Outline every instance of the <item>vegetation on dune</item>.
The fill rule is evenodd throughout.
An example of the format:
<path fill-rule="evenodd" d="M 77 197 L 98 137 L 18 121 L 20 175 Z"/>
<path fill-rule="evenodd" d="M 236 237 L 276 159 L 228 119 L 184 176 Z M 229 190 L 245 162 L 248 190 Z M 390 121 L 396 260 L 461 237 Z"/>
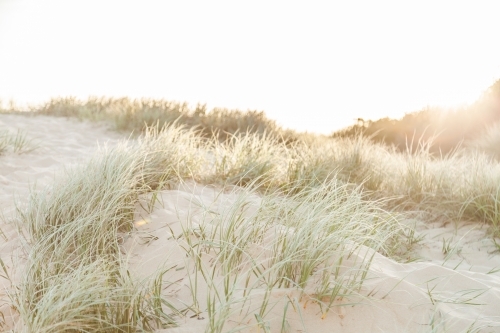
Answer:
<path fill-rule="evenodd" d="M 474 150 L 481 151 L 494 158 L 498 161 L 500 161 L 500 122 L 497 122 L 487 127 L 486 131 L 476 138 L 467 142 L 467 146 Z"/>
<path fill-rule="evenodd" d="M 3 130 L 0 134 L 0 155 L 10 151 L 16 153 L 20 154 L 29 152 L 37 148 L 37 144 L 33 140 L 29 139 L 24 132 L 19 131 L 14 134 Z"/>
<path fill-rule="evenodd" d="M 500 79 L 491 85 L 477 101 L 471 105 L 449 110 L 430 107 L 417 112 L 409 113 L 399 120 L 385 118 L 374 121 L 366 121 L 360 118 L 357 124 L 334 133 L 333 137 L 355 137 L 361 134 L 376 142 L 396 147 L 398 151 L 405 151 L 409 145 L 413 151 L 417 148 L 419 139 L 428 142 L 433 138 L 430 151 L 439 154 L 446 154 L 454 150 L 464 142 L 480 138 L 488 127 L 500 120 Z"/>
<path fill-rule="evenodd" d="M 274 135 L 285 141 L 295 141 L 297 135 L 294 131 L 281 129 L 274 120 L 268 119 L 262 111 L 243 111 L 218 108 L 208 111 L 205 105 L 198 104 L 194 109 L 190 109 L 187 103 L 183 103 L 152 99 L 106 98 L 91 97 L 85 101 L 71 98 L 56 98 L 43 105 L 36 107 L 32 107 L 32 111 L 42 114 L 58 116 L 70 116 L 82 119 L 110 121 L 116 130 L 127 132 L 141 133 L 148 127 L 159 124 L 160 127 L 174 123 L 198 130 L 203 137 L 210 138 L 215 134 L 219 140 L 225 140 L 237 133 L 256 133 L 260 135 Z"/>
<path fill-rule="evenodd" d="M 114 148 L 104 148 L 83 165 L 68 169 L 47 189 L 32 193 L 26 205 L 18 208 L 17 225 L 25 239 L 26 265 L 22 280 L 11 290 L 10 301 L 20 316 L 19 332 L 140 332 L 175 326 L 181 317 L 208 313 L 207 332 L 223 332 L 230 318 L 239 318 L 241 326 L 259 327 L 266 332 L 271 324 L 286 331 L 288 306 L 299 309 L 297 301 L 290 298 L 271 304 L 272 291 L 293 289 L 306 299 L 317 304 L 324 318 L 340 297 L 356 303 L 372 259 L 377 252 L 401 261 L 411 260 L 409 251 L 417 241 L 411 228 L 402 224 L 400 218 L 408 212 L 425 212 L 436 218 L 488 223 L 493 237 L 500 237 L 500 177 L 498 124 L 482 132 L 484 122 L 492 122 L 500 116 L 493 101 L 500 96 L 499 80 L 471 111 L 457 110 L 452 114 L 441 114 L 442 122 L 435 122 L 430 111 L 408 115 L 392 127 L 382 126 L 386 120 L 360 125 L 327 138 L 284 131 L 262 113 L 233 111 L 218 109 L 208 112 L 202 105 L 190 111 L 185 104 L 151 100 L 93 99 L 84 102 L 69 98 L 53 100 L 39 109 L 38 113 L 112 122 L 117 130 L 137 132 L 137 137 Z M 162 190 L 186 181 L 218 186 L 221 196 L 232 191 L 234 202 L 218 210 L 201 206 L 203 219 L 195 221 L 190 213 L 181 221 L 182 229 L 172 236 L 185 255 L 192 302 L 181 304 L 168 294 L 168 272 L 175 267 L 167 263 L 148 278 L 139 280 L 129 273 L 121 241 L 134 230 L 134 215 L 139 204 L 149 213 L 153 210 Z M 20 134 L 0 137 L 0 151 L 22 149 L 27 144 Z M 444 131 L 442 127 L 450 118 L 462 132 Z M 271 309 L 281 305 L 282 318 L 270 318 Z M 444 141 L 426 134 L 442 130 Z M 206 298 L 199 297 L 198 288 L 202 284 L 207 290 Z M 446 154 L 436 155 L 437 148 Z M 458 142 L 468 139 L 460 148 Z"/>
<path fill-rule="evenodd" d="M 64 332 L 70 327 L 79 332 L 131 332 L 172 326 L 184 315 L 207 310 L 209 317 L 207 332 L 222 332 L 227 319 L 239 312 L 250 325 L 262 325 L 267 320 L 270 292 L 282 288 L 293 288 L 321 307 L 324 317 L 335 303 L 337 297 L 356 299 L 373 255 L 363 249 L 367 247 L 394 258 L 408 259 L 407 252 L 416 241 L 410 228 L 399 223 L 397 210 L 422 210 L 442 216 L 488 222 L 497 233 L 500 225 L 499 204 L 500 169 L 492 159 L 480 153 L 473 155 L 462 150 L 441 159 L 433 159 L 425 145 L 416 153 L 398 154 L 361 137 L 333 139 L 326 142 L 286 144 L 256 133 L 236 136 L 222 143 L 217 137 L 207 141 L 191 130 L 170 126 L 150 128 L 136 140 L 125 143 L 111 150 L 103 150 L 86 164 L 69 170 L 47 190 L 33 193 L 26 207 L 19 207 L 18 227 L 25 232 L 27 264 L 23 279 L 11 296 L 13 305 L 19 313 L 24 326 L 21 332 Z M 169 265 L 146 280 L 138 281 L 128 274 L 119 239 L 133 228 L 134 212 L 141 196 L 151 194 L 148 209 L 153 209 L 159 191 L 189 178 L 205 184 L 238 185 L 245 190 L 233 205 L 215 215 L 209 206 L 203 222 L 193 223 L 188 217 L 180 234 L 173 235 L 190 260 L 187 264 L 197 272 L 191 279 L 193 303 L 180 305 L 160 291 L 169 283 L 163 279 Z M 256 324 L 250 320 L 254 311 L 247 307 L 257 299 L 261 306 Z M 206 301 L 198 299 L 196 288 L 201 282 L 209 289 Z M 346 260 L 354 252 L 361 251 L 354 267 L 347 269 Z M 208 254 L 214 261 L 210 265 L 199 259 Z M 256 207 L 252 198 L 257 194 L 262 199 Z"/>
<path fill-rule="evenodd" d="M 133 332 L 138 329 L 149 330 L 176 324 L 173 317 L 180 309 L 166 313 L 164 308 L 175 309 L 159 294 L 158 275 L 143 284 L 132 280 L 126 269 L 119 242 L 119 233 L 130 231 L 133 227 L 135 208 L 139 195 L 160 188 L 173 180 L 191 176 L 189 172 L 196 172 L 196 138 L 178 129 L 158 131 L 151 129 L 136 143 L 125 143 L 111 150 L 103 150 L 85 165 L 67 170 L 64 177 L 57 180 L 51 188 L 32 194 L 26 207 L 19 209 L 18 221 L 20 229 L 26 231 L 27 266 L 19 287 L 12 296 L 13 304 L 19 313 L 24 324 L 23 332 L 66 332 L 70 329 L 76 332 Z"/>
<path fill-rule="evenodd" d="M 69 97 L 65 98 L 55 98 L 44 104 L 29 108 L 36 113 L 58 116 L 68 116 L 91 120 L 101 120 L 111 122 L 116 130 L 127 132 L 141 133 L 148 127 L 158 124 L 162 126 L 174 123 L 196 129 L 205 138 L 211 139 L 215 134 L 220 141 L 228 140 L 235 134 L 254 133 L 260 136 L 272 136 L 287 144 L 292 144 L 299 141 L 315 141 L 314 135 L 283 129 L 275 121 L 270 119 L 261 111 L 244 111 L 218 108 L 208 111 L 205 105 L 198 104 L 195 108 L 190 108 L 187 103 L 174 102 L 165 100 L 93 97 L 84 100 Z M 356 124 L 330 134 L 335 138 L 355 138 L 361 135 L 377 143 L 395 147 L 398 152 L 416 151 L 420 142 L 424 141 L 430 144 L 429 151 L 437 155 L 448 154 L 465 143 L 480 141 L 487 129 L 500 120 L 500 79 L 488 88 L 476 102 L 470 105 L 454 109 L 447 109 L 432 107 L 409 113 L 400 119 L 383 118 L 375 121 L 359 118 Z M 473 144 L 482 149 L 487 142 Z M 485 137 L 490 138 L 495 134 L 490 133 Z M 11 106 L 11 111 L 15 111 L 15 107 Z"/>
<path fill-rule="evenodd" d="M 364 200 L 360 187 L 354 190 L 334 176 L 306 184 L 304 175 L 294 186 L 283 186 L 289 182 L 286 157 L 294 154 L 284 145 L 277 145 L 273 139 L 248 135 L 222 144 L 215 138 L 210 142 L 204 141 L 193 132 L 176 127 L 156 128 L 147 130 L 138 140 L 124 143 L 116 148 L 103 150 L 84 165 L 70 169 L 50 187 L 40 192 L 33 192 L 26 206 L 18 209 L 18 225 L 25 235 L 26 266 L 23 278 L 11 295 L 13 306 L 19 313 L 23 324 L 21 332 L 65 332 L 69 329 L 80 332 L 125 332 L 146 331 L 175 325 L 178 317 L 190 312 L 199 313 L 200 301 L 193 289 L 193 304 L 175 305 L 173 300 L 163 294 L 165 270 L 160 270 L 146 281 L 137 281 L 128 274 L 119 239 L 132 230 L 136 205 L 144 194 L 153 193 L 149 209 L 153 209 L 156 192 L 184 179 L 195 179 L 200 182 L 238 184 L 245 188 L 240 201 L 211 219 L 209 213 L 201 226 L 185 220 L 182 234 L 174 236 L 209 290 L 209 298 L 206 306 L 210 316 L 209 332 L 220 332 L 230 312 L 227 307 L 245 310 L 262 291 L 280 288 L 294 288 L 305 293 L 312 287 L 325 315 L 334 302 L 321 303 L 322 296 L 332 293 L 348 297 L 359 290 L 369 265 L 369 256 L 357 262 L 358 267 L 346 272 L 342 263 L 345 258 L 365 246 L 388 255 L 398 255 L 408 242 L 405 231 L 394 215 L 383 210 L 378 203 Z M 211 253 L 219 264 L 209 268 L 200 262 L 201 253 Z M 260 191 L 263 202 L 250 214 L 246 213 L 252 197 Z M 246 282 L 245 296 L 239 299 L 234 291 Z M 266 317 L 269 294 L 262 302 L 261 319 Z M 225 290 L 216 281 L 220 278 L 227 278 Z M 279 237 L 268 239 L 269 232 L 275 232 Z M 336 261 L 339 265 L 334 272 L 331 263 Z M 326 278 L 335 273 L 336 282 Z M 194 240 L 192 235 L 198 235 L 202 239 Z M 261 252 L 251 254 L 257 247 Z"/>

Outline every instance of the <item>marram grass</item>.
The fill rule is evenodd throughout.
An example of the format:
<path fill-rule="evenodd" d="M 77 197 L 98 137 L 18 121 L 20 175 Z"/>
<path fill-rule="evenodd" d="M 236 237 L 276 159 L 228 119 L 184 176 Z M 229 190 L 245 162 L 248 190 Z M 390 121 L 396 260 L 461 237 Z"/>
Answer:
<path fill-rule="evenodd" d="M 192 133 L 172 128 L 159 131 L 153 129 L 136 142 L 127 142 L 113 149 L 104 149 L 84 165 L 70 169 L 49 188 L 44 191 L 33 193 L 26 207 L 19 208 L 18 225 L 26 231 L 28 258 L 24 278 L 15 294 L 14 305 L 21 315 L 22 327 L 21 332 L 66 332 L 68 328 L 76 332 L 133 332 L 140 328 L 162 327 L 174 324 L 174 320 L 160 308 L 150 309 L 143 294 L 132 282 L 124 270 L 124 261 L 121 257 L 118 232 L 131 230 L 136 203 L 140 194 L 151 191 L 180 177 L 187 176 L 196 168 L 196 155 L 193 151 L 196 140 L 192 140 Z"/>
<path fill-rule="evenodd" d="M 18 223 L 26 238 L 26 268 L 22 279 L 12 293 L 12 304 L 21 316 L 15 332 L 139 332 L 174 326 L 187 313 L 201 309 L 209 313 L 207 332 L 224 332 L 226 320 L 237 312 L 265 331 L 269 322 L 267 318 L 274 306 L 283 306 L 283 317 L 277 320 L 285 330 L 287 309 L 296 306 L 291 300 L 284 305 L 272 304 L 269 295 L 278 288 L 294 288 L 319 304 L 325 316 L 337 297 L 348 298 L 355 295 L 364 282 L 371 258 L 367 255 L 349 270 L 344 261 L 357 249 L 366 247 L 397 259 L 412 246 L 411 231 L 399 223 L 398 214 L 407 210 L 424 211 L 450 219 L 465 219 L 488 223 L 497 236 L 500 223 L 500 169 L 493 159 L 482 153 L 465 149 L 437 158 L 423 146 L 418 152 L 399 153 L 363 138 L 303 140 L 288 142 L 266 132 L 228 134 L 223 141 L 218 135 L 175 126 L 157 126 L 145 128 L 138 139 L 125 142 L 114 148 L 104 148 L 83 165 L 69 169 L 46 190 L 32 193 L 27 205 L 18 208 Z M 215 217 L 208 215 L 202 224 L 194 224 L 187 220 L 178 239 L 196 272 L 191 278 L 192 304 L 175 305 L 161 293 L 164 270 L 160 270 L 146 281 L 134 281 L 127 272 L 127 263 L 121 252 L 120 233 L 133 230 L 134 212 L 140 196 L 149 192 L 152 198 L 151 210 L 160 191 L 185 180 L 221 186 L 236 185 L 244 189 L 234 204 Z M 196 291 L 199 283 L 207 285 L 208 294 L 201 300 Z M 207 254 L 217 263 L 209 267 L 202 259 Z M 258 204 L 251 200 L 260 197 Z"/>
<path fill-rule="evenodd" d="M 150 300 L 154 290 L 161 290 L 161 271 L 140 285 L 129 276 L 120 247 L 119 233 L 131 231 L 136 205 L 141 195 L 155 192 L 183 179 L 193 179 L 203 182 L 220 178 L 226 183 L 247 187 L 247 194 L 217 218 L 207 222 L 214 227 L 203 234 L 203 246 L 193 245 L 188 223 L 185 234 L 178 242 L 186 242 L 185 249 L 195 264 L 198 250 L 211 252 L 219 263 L 210 274 L 200 262 L 196 267 L 210 291 L 205 308 L 212 314 L 209 331 L 220 331 L 224 316 L 231 314 L 239 303 L 244 310 L 253 291 L 264 286 L 271 292 L 274 288 L 293 287 L 305 291 L 313 271 L 331 269 L 330 263 L 343 257 L 348 244 L 365 245 L 387 254 L 395 250 L 395 242 L 401 241 L 402 228 L 394 217 L 374 204 L 364 201 L 359 188 L 353 191 L 343 182 L 332 179 L 316 186 L 312 184 L 294 189 L 283 187 L 282 181 L 287 181 L 286 163 L 282 163 L 290 153 L 287 148 L 269 138 L 252 136 L 235 137 L 226 144 L 204 142 L 191 131 L 176 127 L 150 128 L 138 140 L 125 142 L 114 148 L 104 148 L 83 165 L 70 168 L 46 190 L 32 193 L 26 206 L 18 208 L 18 226 L 25 231 L 27 260 L 23 278 L 12 294 L 13 305 L 20 315 L 17 332 L 123 332 L 149 331 L 174 325 L 180 316 L 203 303 L 194 296 L 194 303 L 178 308 L 159 292 L 155 295 L 156 302 Z M 244 208 L 248 195 L 256 195 L 263 190 L 262 204 L 254 215 L 246 216 L 236 213 Z M 245 296 L 239 301 L 231 291 L 242 278 L 250 280 Z M 362 284 L 362 273 L 347 281 L 343 293 L 352 292 Z M 276 233 L 267 249 L 261 248 L 269 232 Z M 218 282 L 210 276 L 226 275 L 222 292 Z M 265 319 L 267 303 L 264 299 L 258 318 Z M 329 292 L 330 281 L 323 279 L 322 293 Z M 249 247 L 262 249 L 255 253 Z"/>
<path fill-rule="evenodd" d="M 4 131 L 0 131 L 0 155 L 10 152 L 16 153 L 18 154 L 27 153 L 36 149 L 37 145 L 33 140 L 28 138 L 27 134 L 21 131 L 17 131 L 15 134 Z"/>

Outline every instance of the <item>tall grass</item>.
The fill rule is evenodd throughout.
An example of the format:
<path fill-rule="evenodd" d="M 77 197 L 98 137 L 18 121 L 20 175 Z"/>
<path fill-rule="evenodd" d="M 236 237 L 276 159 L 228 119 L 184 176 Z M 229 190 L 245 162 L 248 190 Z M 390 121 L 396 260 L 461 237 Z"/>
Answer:
<path fill-rule="evenodd" d="M 298 293 L 299 301 L 318 305 L 324 318 L 332 307 L 339 306 L 339 298 L 359 302 L 359 291 L 365 279 L 373 252 L 365 251 L 366 247 L 388 255 L 393 255 L 407 245 L 403 227 L 396 217 L 383 210 L 377 202 L 368 202 L 364 200 L 360 189 L 353 190 L 341 182 L 334 180 L 300 193 L 284 195 L 279 193 L 258 194 L 256 184 L 244 191 L 235 191 L 231 202 L 216 203 L 219 207 L 203 207 L 202 220 L 189 214 L 183 225 L 182 234 L 174 236 L 191 260 L 191 285 L 194 301 L 199 307 L 203 305 L 203 296 L 196 293 L 202 283 L 207 288 L 205 304 L 210 319 L 205 332 L 217 332 L 228 331 L 229 322 L 235 323 L 234 331 L 247 327 L 259 327 L 274 330 L 288 320 L 286 315 L 276 317 L 276 311 L 281 315 L 288 303 L 284 298 L 272 296 L 278 293 Z"/>
<path fill-rule="evenodd" d="M 205 105 L 198 104 L 194 109 L 189 107 L 187 103 L 183 103 L 154 99 L 142 99 L 91 97 L 85 101 L 70 97 L 53 99 L 46 103 L 30 108 L 38 113 L 57 116 L 71 116 L 95 121 L 102 120 L 109 121 L 114 125 L 115 129 L 120 131 L 140 133 L 149 127 L 158 123 L 160 126 L 169 125 L 175 122 L 188 128 L 195 128 L 206 138 L 211 138 L 214 134 L 221 140 L 227 140 L 232 134 L 250 132 L 262 135 L 266 133 L 278 136 L 285 140 L 295 140 L 297 135 L 292 131 L 284 131 L 272 120 L 267 118 L 263 111 L 252 111 L 244 112 L 237 110 L 218 108 L 208 111 Z"/>
<path fill-rule="evenodd" d="M 215 141 L 211 144 L 202 141 L 194 132 L 175 127 L 149 128 L 137 141 L 125 142 L 115 148 L 104 148 L 84 165 L 67 169 L 64 175 L 44 191 L 32 193 L 25 207 L 18 207 L 18 225 L 25 233 L 26 268 L 22 279 L 13 293 L 13 304 L 21 318 L 20 332 L 60 332 L 65 331 L 96 332 L 132 332 L 172 326 L 187 309 L 197 308 L 196 303 L 179 308 L 162 293 L 162 270 L 140 285 L 128 274 L 120 243 L 121 235 L 132 230 L 136 206 L 142 194 L 155 192 L 183 179 L 205 181 L 219 177 L 229 183 L 247 187 L 250 191 L 218 217 L 206 220 L 199 226 L 186 225 L 183 240 L 186 250 L 209 289 L 206 307 L 211 311 L 211 331 L 221 331 L 226 316 L 233 314 L 234 304 L 241 304 L 240 311 L 251 311 L 251 300 L 265 288 L 264 296 L 257 318 L 263 324 L 268 313 L 269 294 L 276 288 L 297 288 L 305 291 L 318 270 L 323 278 L 317 293 L 329 293 L 334 283 L 325 276 L 335 262 L 340 266 L 344 257 L 353 252 L 358 245 L 368 246 L 387 254 L 396 252 L 404 230 L 393 216 L 363 199 L 359 190 L 353 190 L 333 176 L 331 180 L 305 190 L 298 188 L 283 192 L 281 183 L 258 184 L 288 173 L 275 170 L 287 166 L 286 162 L 271 164 L 272 157 L 286 156 L 291 152 L 270 138 L 260 138 L 256 135 L 236 136 L 226 143 Z M 361 285 L 369 261 L 360 260 L 360 268 L 346 278 L 347 284 L 331 290 L 348 295 Z M 250 196 L 256 197 L 259 189 L 266 189 L 261 205 L 248 216 L 246 209 Z M 212 255 L 218 264 L 211 270 L 199 260 L 203 252 Z M 235 290 L 245 280 L 246 290 L 243 296 Z M 194 244 L 192 238 L 195 231 L 202 238 Z M 322 305 L 326 313 L 333 302 L 328 306 Z M 223 161 L 232 156 L 235 160 Z"/>
<path fill-rule="evenodd" d="M 285 145 L 274 137 L 265 134 L 247 133 L 243 134 L 236 134 L 231 136 L 228 140 L 221 142 L 215 139 L 211 141 L 210 152 L 213 170 L 210 177 L 204 180 L 209 183 L 230 184 L 243 186 L 256 183 L 258 181 L 260 187 L 276 185 L 276 181 L 279 177 L 280 168 L 286 153 L 286 149 Z"/>
<path fill-rule="evenodd" d="M 491 156 L 497 160 L 500 160 L 500 123 L 496 123 L 487 128 L 487 130 L 470 142 L 469 141 L 469 146 L 473 149 L 479 150 L 484 152 L 488 155 Z"/>
<path fill-rule="evenodd" d="M 360 302 L 358 292 L 365 279 L 374 251 L 396 258 L 402 257 L 415 241 L 410 230 L 398 221 L 399 212 L 425 211 L 441 218 L 469 220 L 490 224 L 494 236 L 500 236 L 500 168 L 495 160 L 481 152 L 461 149 L 444 156 L 434 156 L 424 142 L 418 150 L 400 153 L 362 137 L 325 139 L 306 137 L 287 140 L 266 127 L 237 127 L 222 136 L 216 121 L 227 121 L 204 112 L 202 107 L 192 112 L 177 104 L 158 104 L 125 100 L 92 100 L 84 107 L 75 100 L 59 100 L 46 105 L 46 113 L 114 121 L 116 125 L 140 131 L 142 135 L 115 148 L 104 148 L 84 165 L 69 169 L 47 190 L 32 193 L 26 206 L 18 207 L 18 225 L 25 235 L 26 267 L 23 279 L 12 292 L 13 304 L 20 316 L 19 332 L 126 332 L 145 331 L 174 326 L 179 318 L 189 312 L 208 311 L 207 332 L 221 332 L 228 329 L 227 320 L 266 331 L 276 327 L 289 328 L 287 308 L 299 309 L 299 300 L 316 304 L 324 316 L 343 299 Z M 153 208 L 160 191 L 186 179 L 219 186 L 236 185 L 244 190 L 233 187 L 237 199 L 216 213 L 207 206 L 201 222 L 188 219 L 183 222 L 182 233 L 174 236 L 187 255 L 193 275 L 189 277 L 193 303 L 180 306 L 162 292 L 164 269 L 144 281 L 136 281 L 128 272 L 120 241 L 124 234 L 133 231 L 134 214 L 141 195 L 150 194 L 149 211 Z M 277 301 L 270 297 L 278 290 L 286 290 L 286 296 Z M 199 294 L 198 287 L 202 282 L 207 288 L 206 296 Z M 208 121 L 200 130 L 199 123 L 188 124 L 193 119 Z M 174 120 L 185 125 L 162 126 Z M 298 298 L 290 294 L 292 289 L 298 292 Z"/>
<path fill-rule="evenodd" d="M 0 131 L 0 155 L 4 154 L 10 151 L 18 154 L 27 153 L 35 150 L 38 146 L 33 140 L 28 138 L 27 134 L 21 131 L 17 131 L 15 135 L 11 133 L 6 131 Z"/>
<path fill-rule="evenodd" d="M 464 142 L 475 138 L 483 134 L 487 126 L 499 122 L 500 118 L 500 80 L 496 80 L 473 104 L 452 108 L 428 107 L 416 112 L 412 112 L 399 119 L 391 119 L 387 117 L 374 121 L 358 118 L 357 124 L 341 130 L 331 135 L 337 137 L 356 137 L 361 133 L 369 137 L 376 142 L 384 143 L 389 146 L 395 146 L 400 152 L 404 152 L 408 146 L 408 138 L 415 136 L 430 142 L 429 149 L 435 153 L 450 153 Z M 410 143 L 413 149 L 418 148 L 418 142 L 414 141 Z"/>
<path fill-rule="evenodd" d="M 139 195 L 157 189 L 171 181 L 187 175 L 196 170 L 196 140 L 192 138 L 193 133 L 171 128 L 151 129 L 140 141 L 125 143 L 113 149 L 105 149 L 83 166 L 67 170 L 65 175 L 45 191 L 32 193 L 27 206 L 19 209 L 18 223 L 21 228 L 27 231 L 27 264 L 25 273 L 14 298 L 14 305 L 21 316 L 24 325 L 21 332 L 59 332 L 66 331 L 133 332 L 138 328 L 148 329 L 173 325 L 177 310 L 173 311 L 167 300 L 161 299 L 159 303 L 151 303 L 145 296 L 144 287 L 135 284 L 127 273 L 120 253 L 119 233 L 130 231 L 133 226 L 135 207 Z"/>

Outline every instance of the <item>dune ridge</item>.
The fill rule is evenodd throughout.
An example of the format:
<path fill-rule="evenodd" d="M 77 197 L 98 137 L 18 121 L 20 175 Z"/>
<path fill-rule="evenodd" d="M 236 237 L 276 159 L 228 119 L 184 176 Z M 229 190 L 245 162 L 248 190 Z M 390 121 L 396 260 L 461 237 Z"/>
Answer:
<path fill-rule="evenodd" d="M 177 327 L 157 328 L 156 332 L 227 332 L 231 331 L 312 332 L 500 332 L 500 251 L 487 235 L 487 225 L 478 223 L 427 221 L 417 218 L 398 221 L 384 214 L 372 215 L 388 223 L 379 225 L 396 234 L 411 227 L 419 241 L 407 255 L 420 259 L 404 263 L 384 254 L 388 235 L 381 234 L 377 244 L 364 245 L 346 241 L 337 248 L 326 246 L 334 252 L 323 257 L 324 263 L 312 269 L 303 289 L 278 279 L 284 286 L 269 289 L 263 276 L 272 278 L 285 263 L 276 262 L 276 268 L 265 266 L 274 260 L 273 251 L 282 239 L 291 242 L 301 231 L 293 219 L 288 223 L 285 217 L 295 216 L 295 210 L 279 210 L 293 204 L 298 197 L 291 195 L 263 194 L 249 187 L 211 185 L 193 181 L 177 181 L 155 191 L 142 194 L 134 210 L 133 229 L 119 233 L 124 265 L 134 281 L 145 281 L 163 269 L 161 294 L 164 299 L 188 310 L 176 318 Z M 0 318 L 0 331 L 30 332 L 13 307 L 8 294 L 21 280 L 27 257 L 26 246 L 29 236 L 12 221 L 16 215 L 15 202 L 21 207 L 27 203 L 29 193 L 51 186 L 55 179 L 64 179 L 64 170 L 72 166 L 83 165 L 105 144 L 110 148 L 117 146 L 124 137 L 99 125 L 61 118 L 1 114 L 0 128 L 11 132 L 24 131 L 37 147 L 25 153 L 7 152 L 0 156 L 0 241 L 0 258 L 5 265 L 13 285 L 0 274 Z M 194 277 L 199 265 L 205 273 L 225 264 L 218 255 L 230 255 L 234 249 L 222 254 L 221 236 L 216 230 L 227 230 L 224 223 L 237 215 L 239 223 L 235 240 L 254 237 L 244 250 L 237 268 L 210 278 L 199 276 L 196 282 L 196 301 L 193 297 Z M 314 206 L 321 212 L 308 217 L 306 208 L 297 215 L 316 223 L 325 222 L 325 229 L 331 226 L 325 218 L 333 216 L 346 217 L 321 211 L 321 206 Z M 325 263 L 340 267 L 326 293 L 320 296 L 319 291 L 324 272 L 333 274 Z M 340 183 L 331 188 L 348 195 L 340 199 L 361 205 L 356 193 Z M 224 287 L 224 276 L 234 276 L 234 289 L 225 301 L 217 295 Z M 329 236 L 311 229 L 310 242 Z M 258 279 L 253 271 L 257 267 L 272 268 Z M 339 281 L 351 289 L 334 293 L 334 284 Z M 274 221 L 262 221 L 273 212 L 280 212 Z M 246 296 L 247 276 L 253 287 Z M 356 211 L 360 219 L 366 217 L 367 211 Z M 211 322 L 211 318 L 219 318 L 225 323 Z M 269 302 L 267 308 L 262 310 L 262 302 Z M 257 226 L 255 233 L 245 234 Z M 363 240 L 361 232 L 357 240 Z"/>

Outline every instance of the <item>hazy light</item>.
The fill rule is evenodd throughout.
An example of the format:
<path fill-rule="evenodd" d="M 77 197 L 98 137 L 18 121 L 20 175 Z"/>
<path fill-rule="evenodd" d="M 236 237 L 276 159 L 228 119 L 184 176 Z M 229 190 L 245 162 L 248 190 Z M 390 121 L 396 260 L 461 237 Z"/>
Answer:
<path fill-rule="evenodd" d="M 355 118 L 375 119 L 386 116 L 398 117 L 429 105 L 456 105 L 471 102 L 500 76 L 500 46 L 497 42 L 496 2 L 419 1 L 412 4 L 395 1 L 313 1 L 303 2 L 251 1 L 247 2 L 221 1 L 126 1 L 0 0 L 0 99 L 37 102 L 53 97 L 71 95 L 83 98 L 94 95 L 167 98 L 171 100 L 206 103 L 210 106 L 263 110 L 281 124 L 302 130 L 328 132 L 353 123 Z"/>

